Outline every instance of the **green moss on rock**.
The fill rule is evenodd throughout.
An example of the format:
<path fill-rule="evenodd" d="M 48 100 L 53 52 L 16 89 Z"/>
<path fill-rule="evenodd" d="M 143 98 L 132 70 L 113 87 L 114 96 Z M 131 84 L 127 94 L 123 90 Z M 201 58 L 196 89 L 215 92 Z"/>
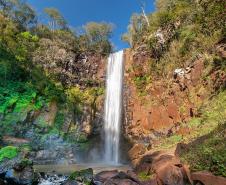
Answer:
<path fill-rule="evenodd" d="M 91 168 L 87 168 L 89 169 L 85 169 L 80 171 L 76 171 L 71 174 L 69 178 L 69 180 L 75 180 L 83 183 L 87 185 L 90 185 L 92 183 L 93 175 L 93 169 Z"/>

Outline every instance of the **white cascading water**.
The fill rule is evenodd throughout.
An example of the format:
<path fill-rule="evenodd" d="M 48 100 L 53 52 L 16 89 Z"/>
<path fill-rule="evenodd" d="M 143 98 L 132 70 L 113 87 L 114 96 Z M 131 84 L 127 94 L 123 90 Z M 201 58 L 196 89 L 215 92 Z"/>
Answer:
<path fill-rule="evenodd" d="M 110 55 L 108 59 L 107 76 L 107 84 L 105 104 L 105 122 L 104 126 L 105 138 L 104 137 L 105 143 L 105 152 L 104 150 L 105 161 L 109 163 L 117 164 L 119 163 L 120 135 L 121 125 L 122 103 L 123 78 L 124 71 L 123 58 L 123 51 L 119 51 Z"/>

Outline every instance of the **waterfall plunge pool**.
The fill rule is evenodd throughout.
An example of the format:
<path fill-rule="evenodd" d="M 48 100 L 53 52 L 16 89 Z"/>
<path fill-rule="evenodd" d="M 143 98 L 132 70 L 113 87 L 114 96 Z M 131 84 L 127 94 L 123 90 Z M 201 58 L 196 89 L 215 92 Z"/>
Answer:
<path fill-rule="evenodd" d="M 42 172 L 48 174 L 54 174 L 69 175 L 75 171 L 78 171 L 89 168 L 92 168 L 94 172 L 94 174 L 96 174 L 103 171 L 108 171 L 115 170 L 127 172 L 127 171 L 132 169 L 131 168 L 129 165 L 113 165 L 98 163 L 85 163 L 81 164 L 63 165 L 34 165 L 34 168 L 36 172 Z"/>

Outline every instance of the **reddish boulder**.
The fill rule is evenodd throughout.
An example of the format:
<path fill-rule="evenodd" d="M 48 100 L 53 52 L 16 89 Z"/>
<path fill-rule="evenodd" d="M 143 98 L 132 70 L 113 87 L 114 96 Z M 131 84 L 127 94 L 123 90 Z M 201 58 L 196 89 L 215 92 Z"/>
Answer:
<path fill-rule="evenodd" d="M 104 171 L 99 173 L 95 175 L 94 180 L 99 182 L 103 183 L 108 180 L 117 175 L 118 174 L 118 170 L 113 170 L 111 171 Z"/>
<path fill-rule="evenodd" d="M 155 151 L 157 152 L 150 153 L 143 156 L 140 160 L 138 165 L 136 166 L 135 171 L 137 172 L 141 172 L 145 171 L 146 172 L 155 171 L 162 166 L 163 166 L 167 163 L 168 164 L 176 165 L 180 164 L 180 160 L 174 156 L 174 154 L 169 153 L 162 151 Z"/>
<path fill-rule="evenodd" d="M 226 178 L 222 177 L 216 176 L 211 173 L 203 171 L 204 172 L 196 172 L 191 174 L 191 178 L 194 182 L 195 184 L 199 182 L 203 183 L 205 185 L 226 185 Z"/>
<path fill-rule="evenodd" d="M 180 168 L 171 164 L 165 164 L 165 165 L 157 169 L 156 173 L 157 175 L 157 180 L 159 184 L 166 185 L 185 185 L 184 181 L 184 177 Z"/>
<path fill-rule="evenodd" d="M 103 184 L 104 185 L 141 185 L 129 179 L 110 179 Z"/>
<path fill-rule="evenodd" d="M 104 182 L 104 185 L 142 185 L 142 183 L 137 179 L 124 172 L 119 172 L 118 174 Z"/>

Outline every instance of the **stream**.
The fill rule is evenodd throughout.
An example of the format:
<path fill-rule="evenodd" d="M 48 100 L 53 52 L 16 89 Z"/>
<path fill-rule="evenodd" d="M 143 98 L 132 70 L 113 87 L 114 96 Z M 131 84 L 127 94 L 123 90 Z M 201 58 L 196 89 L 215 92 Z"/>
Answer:
<path fill-rule="evenodd" d="M 49 174 L 57 174 L 68 175 L 75 171 L 78 171 L 89 168 L 92 168 L 94 172 L 94 174 L 96 174 L 103 171 L 109 171 L 114 170 L 123 171 L 125 172 L 132 169 L 131 168 L 129 165 L 116 165 L 102 164 L 86 163 L 88 164 L 83 163 L 85 164 L 81 164 L 63 165 L 34 165 L 34 168 L 36 172 L 43 172 Z"/>
<path fill-rule="evenodd" d="M 126 172 L 132 168 L 128 165 L 118 164 L 120 165 L 112 165 L 101 163 L 85 163 L 83 164 L 61 165 L 34 165 L 34 169 L 37 173 L 38 172 L 45 174 L 42 178 L 39 184 L 40 185 L 60 185 L 66 181 L 68 177 L 66 177 L 75 171 L 78 171 L 83 170 L 88 168 L 92 168 L 95 175 L 96 174 L 97 174 L 104 171 L 109 171 L 116 170 Z M 60 174 L 61 175 L 56 175 L 56 174 Z"/>

